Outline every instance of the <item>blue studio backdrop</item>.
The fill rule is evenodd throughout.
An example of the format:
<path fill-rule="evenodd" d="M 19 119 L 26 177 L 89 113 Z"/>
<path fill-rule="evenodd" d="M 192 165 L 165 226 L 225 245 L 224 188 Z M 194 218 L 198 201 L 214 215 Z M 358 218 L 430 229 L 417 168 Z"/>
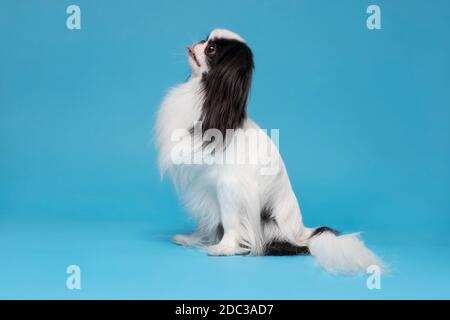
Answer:
<path fill-rule="evenodd" d="M 400 298 L 450 298 L 450 2 L 445 0 L 345 1 L 289 0 L 166 1 L 0 0 L 0 298 L 88 298 L 249 298 L 284 299 L 355 298 L 359 299 Z M 311 257 L 208 257 L 204 251 L 176 246 L 169 241 L 172 234 L 191 231 L 195 227 L 178 200 L 169 180 L 160 180 L 152 134 L 157 108 L 169 86 L 185 81 L 189 73 L 184 46 L 205 37 L 216 26 L 231 29 L 242 35 L 254 51 L 256 67 L 248 112 L 264 128 L 280 128 L 280 147 L 307 226 L 327 225 L 346 232 L 363 231 L 364 240 L 390 265 L 390 273 L 381 276 L 381 288 L 368 290 L 367 276 L 336 276 L 324 272 Z M 80 8 L 81 29 L 67 28 L 68 6 L 75 4 Z M 380 8 L 381 29 L 369 29 L 367 8 L 374 3 Z M 81 288 L 69 290 L 70 265 L 80 266 Z"/>

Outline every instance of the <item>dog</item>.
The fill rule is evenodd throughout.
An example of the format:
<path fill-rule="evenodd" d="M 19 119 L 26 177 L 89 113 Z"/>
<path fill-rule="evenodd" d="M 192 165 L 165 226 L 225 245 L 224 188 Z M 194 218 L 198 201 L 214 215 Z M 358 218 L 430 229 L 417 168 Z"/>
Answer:
<path fill-rule="evenodd" d="M 340 234 L 329 227 L 308 228 L 303 225 L 299 204 L 291 186 L 288 174 L 275 143 L 247 114 L 247 105 L 254 67 L 253 53 L 243 38 L 234 32 L 223 29 L 214 29 L 205 40 L 190 45 L 187 49 L 191 74 L 187 81 L 169 90 L 160 106 L 156 124 L 156 142 L 159 154 L 158 160 L 161 174 L 170 174 L 179 195 L 187 209 L 196 219 L 198 226 L 193 234 L 174 235 L 174 242 L 181 245 L 205 248 L 210 256 L 225 256 L 241 254 L 254 255 L 312 255 L 327 271 L 335 273 L 353 273 L 366 272 L 367 266 L 376 265 L 383 269 L 383 262 L 363 243 L 358 234 Z M 236 155 L 248 161 L 213 161 L 224 158 L 236 160 Z"/>

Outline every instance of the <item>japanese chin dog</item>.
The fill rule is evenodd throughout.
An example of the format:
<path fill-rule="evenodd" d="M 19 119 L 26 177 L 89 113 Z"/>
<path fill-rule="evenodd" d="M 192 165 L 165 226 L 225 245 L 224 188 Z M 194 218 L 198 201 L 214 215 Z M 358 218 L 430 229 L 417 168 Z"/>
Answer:
<path fill-rule="evenodd" d="M 311 255 L 328 271 L 335 273 L 353 273 L 364 272 L 373 264 L 383 269 L 382 261 L 364 245 L 357 234 L 340 234 L 329 227 L 308 228 L 304 226 L 298 202 L 292 189 L 288 175 L 275 142 L 247 114 L 247 104 L 254 66 L 252 51 L 241 36 L 226 29 L 214 29 L 207 38 L 188 47 L 188 61 L 191 68 L 191 75 L 187 81 L 171 89 L 164 98 L 157 116 L 156 137 L 161 174 L 168 173 L 172 178 L 177 192 L 188 210 L 198 222 L 198 228 L 191 234 L 180 234 L 173 237 L 174 242 L 181 245 L 205 248 L 210 256 L 224 256 L 241 254 L 260 255 Z"/>

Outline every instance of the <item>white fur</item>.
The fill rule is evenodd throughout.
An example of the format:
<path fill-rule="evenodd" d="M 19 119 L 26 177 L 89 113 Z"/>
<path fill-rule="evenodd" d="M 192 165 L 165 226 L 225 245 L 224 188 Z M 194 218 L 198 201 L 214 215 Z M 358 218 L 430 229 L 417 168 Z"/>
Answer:
<path fill-rule="evenodd" d="M 159 152 L 159 164 L 162 174 L 169 172 L 179 194 L 188 210 L 198 221 L 198 229 L 192 235 L 175 235 L 174 242 L 184 245 L 206 247 L 209 255 L 229 255 L 245 253 L 259 255 L 264 253 L 264 245 L 272 239 L 285 240 L 297 245 L 308 245 L 312 254 L 325 269 L 334 272 L 361 272 L 371 264 L 381 264 L 380 260 L 366 248 L 355 235 L 335 236 L 329 233 L 324 233 L 310 239 L 313 229 L 304 227 L 299 205 L 292 189 L 286 169 L 277 149 L 270 138 L 249 118 L 245 121 L 241 130 L 231 137 L 231 143 L 243 137 L 247 130 L 256 130 L 259 134 L 259 138 L 270 146 L 269 158 L 257 164 L 173 164 L 171 155 L 176 143 L 172 141 L 173 132 L 179 128 L 189 130 L 200 117 L 202 101 L 201 79 L 201 68 L 191 62 L 192 76 L 188 81 L 170 90 L 161 105 L 157 118 L 156 135 Z M 261 209 L 270 202 L 276 223 L 261 225 Z M 237 153 L 260 157 L 260 144 L 250 144 L 243 147 L 238 145 Z M 212 32 L 210 37 L 226 37 L 243 41 L 242 38 L 230 31 L 220 29 Z M 274 175 L 261 175 L 262 163 L 276 165 L 279 170 Z M 187 134 L 179 142 L 192 150 L 193 155 L 199 151 L 191 145 L 191 135 Z M 200 62 L 204 62 L 202 52 L 206 43 L 194 46 Z M 219 223 L 223 224 L 224 234 L 221 240 L 217 239 L 216 230 Z M 228 153 L 231 148 L 226 148 L 224 152 Z"/>
<path fill-rule="evenodd" d="M 328 271 L 332 273 L 362 273 L 366 272 L 367 268 L 372 265 L 377 265 L 381 270 L 385 269 L 383 263 L 372 251 L 367 248 L 357 234 L 349 234 L 337 236 L 332 233 L 326 232 L 312 238 L 309 242 L 308 246 L 311 253 L 320 265 Z"/>
<path fill-rule="evenodd" d="M 229 30 L 225 29 L 214 29 L 209 36 L 209 39 L 222 38 L 227 39 L 240 41 L 245 43 L 245 40 L 239 35 Z"/>

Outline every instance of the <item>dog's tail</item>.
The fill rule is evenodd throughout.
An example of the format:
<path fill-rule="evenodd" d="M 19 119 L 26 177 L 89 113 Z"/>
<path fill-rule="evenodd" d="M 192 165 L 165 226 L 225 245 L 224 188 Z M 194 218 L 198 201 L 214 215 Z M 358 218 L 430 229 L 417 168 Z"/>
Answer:
<path fill-rule="evenodd" d="M 308 243 L 308 248 L 311 254 L 323 268 L 332 273 L 355 273 L 366 272 L 367 268 L 372 265 L 378 266 L 380 270 L 384 270 L 384 264 L 381 259 L 374 254 L 370 249 L 366 247 L 364 243 L 359 237 L 358 233 L 340 235 L 334 230 L 327 227 L 321 227 L 313 230 Z"/>
<path fill-rule="evenodd" d="M 357 273 L 366 272 L 368 267 L 372 265 L 378 266 L 381 272 L 385 269 L 384 264 L 381 259 L 374 254 L 370 249 L 368 249 L 360 238 L 358 233 L 340 235 L 337 231 L 327 227 L 322 227 L 313 229 L 307 229 L 310 235 L 305 246 L 294 245 L 288 242 L 282 241 L 273 241 L 266 245 L 265 255 L 306 255 L 311 254 L 324 269 L 332 273 Z"/>

